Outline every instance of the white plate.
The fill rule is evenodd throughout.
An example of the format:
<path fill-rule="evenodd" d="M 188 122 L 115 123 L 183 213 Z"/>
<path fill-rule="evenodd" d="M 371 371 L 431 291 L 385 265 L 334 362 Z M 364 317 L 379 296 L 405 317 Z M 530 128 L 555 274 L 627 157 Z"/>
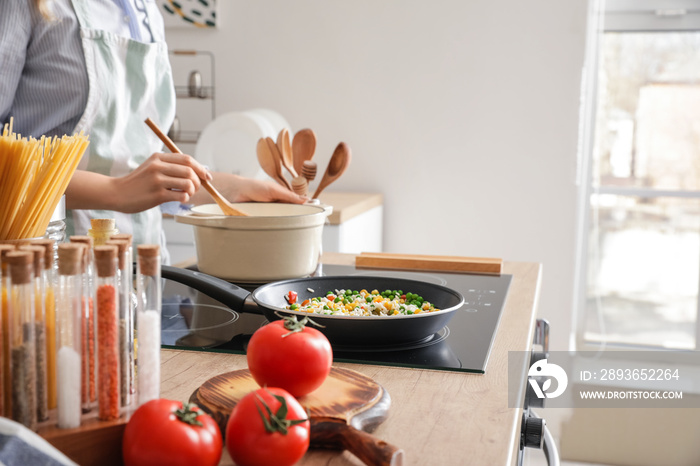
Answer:
<path fill-rule="evenodd" d="M 273 128 L 267 119 L 255 113 L 247 112 L 231 112 L 219 116 L 205 127 L 200 136 L 195 149 L 195 158 L 201 163 L 208 166 L 211 170 L 236 174 L 247 177 L 262 179 L 267 178 L 260 166 L 257 158 L 256 149 L 258 140 L 262 137 L 268 137 L 277 138 Z"/>
<path fill-rule="evenodd" d="M 262 108 L 258 108 L 256 109 L 249 110 L 245 113 L 254 113 L 266 118 L 272 127 L 275 134 L 273 138 L 276 142 L 277 136 L 282 129 L 286 128 L 290 130 L 291 135 L 294 135 L 291 131 L 291 126 L 283 116 L 277 112 L 273 110 Z"/>

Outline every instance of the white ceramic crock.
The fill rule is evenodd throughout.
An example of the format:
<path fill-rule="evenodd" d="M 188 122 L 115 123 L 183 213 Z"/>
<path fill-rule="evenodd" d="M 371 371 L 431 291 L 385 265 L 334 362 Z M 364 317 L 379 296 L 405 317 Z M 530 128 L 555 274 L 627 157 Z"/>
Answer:
<path fill-rule="evenodd" d="M 216 204 L 210 204 L 195 207 L 190 213 L 176 215 L 176 222 L 193 225 L 198 269 L 205 273 L 231 281 L 258 283 L 309 276 L 317 266 L 321 250 L 323 226 L 332 209 L 323 206 L 274 203 L 238 203 L 233 205 L 249 215 L 244 217 L 224 216 Z"/>

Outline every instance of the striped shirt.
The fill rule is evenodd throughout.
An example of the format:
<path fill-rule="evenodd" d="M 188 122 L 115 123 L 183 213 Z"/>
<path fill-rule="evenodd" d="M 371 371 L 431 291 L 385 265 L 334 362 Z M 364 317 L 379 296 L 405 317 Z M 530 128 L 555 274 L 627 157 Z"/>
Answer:
<path fill-rule="evenodd" d="M 70 0 L 54 0 L 48 2 L 53 16 L 51 20 L 44 19 L 35 8 L 33 0 L 0 0 L 0 100 L 0 127 L 14 117 L 13 130 L 25 136 L 56 135 L 71 134 L 82 115 L 86 105 L 88 93 L 88 80 L 78 21 Z M 164 41 L 163 19 L 154 0 L 90 0 L 91 16 L 94 27 L 143 42 Z"/>

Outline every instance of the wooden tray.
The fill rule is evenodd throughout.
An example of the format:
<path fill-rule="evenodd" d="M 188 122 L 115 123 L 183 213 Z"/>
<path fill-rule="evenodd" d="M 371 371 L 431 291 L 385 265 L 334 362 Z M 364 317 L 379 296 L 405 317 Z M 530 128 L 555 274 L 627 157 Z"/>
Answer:
<path fill-rule="evenodd" d="M 123 416 L 117 420 L 111 421 L 99 421 L 96 417 L 83 420 L 83 424 L 79 428 L 69 429 L 60 429 L 54 425 L 39 428 L 37 433 L 76 463 L 82 466 L 119 466 L 123 465 L 122 454 L 122 441 L 124 430 L 128 421 L 127 416 Z"/>
<path fill-rule="evenodd" d="M 347 449 L 367 464 L 386 465 L 401 465 L 403 461 L 403 451 L 374 437 L 367 432 L 372 430 L 387 417 L 390 404 L 390 396 L 376 381 L 362 374 L 348 369 L 333 367 L 324 384 L 313 392 L 299 399 L 300 404 L 309 411 L 311 423 L 311 447 L 335 449 Z M 228 418 L 236 403 L 246 395 L 260 387 L 247 369 L 243 369 L 218 375 L 207 381 L 191 395 L 190 401 L 195 403 L 215 419 L 224 435 Z"/>

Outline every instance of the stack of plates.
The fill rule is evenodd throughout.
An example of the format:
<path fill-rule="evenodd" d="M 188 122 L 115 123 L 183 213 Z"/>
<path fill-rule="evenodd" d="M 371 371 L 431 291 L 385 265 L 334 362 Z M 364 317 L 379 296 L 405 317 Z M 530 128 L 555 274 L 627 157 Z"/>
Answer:
<path fill-rule="evenodd" d="M 246 177 L 261 179 L 268 178 L 259 165 L 256 150 L 258 140 L 263 137 L 272 137 L 275 141 L 281 129 L 290 127 L 287 121 L 277 112 L 267 109 L 255 109 L 241 112 L 232 112 L 221 115 L 207 125 L 201 133 L 195 149 L 195 157 L 201 163 L 208 166 L 210 170 L 237 174 Z"/>

